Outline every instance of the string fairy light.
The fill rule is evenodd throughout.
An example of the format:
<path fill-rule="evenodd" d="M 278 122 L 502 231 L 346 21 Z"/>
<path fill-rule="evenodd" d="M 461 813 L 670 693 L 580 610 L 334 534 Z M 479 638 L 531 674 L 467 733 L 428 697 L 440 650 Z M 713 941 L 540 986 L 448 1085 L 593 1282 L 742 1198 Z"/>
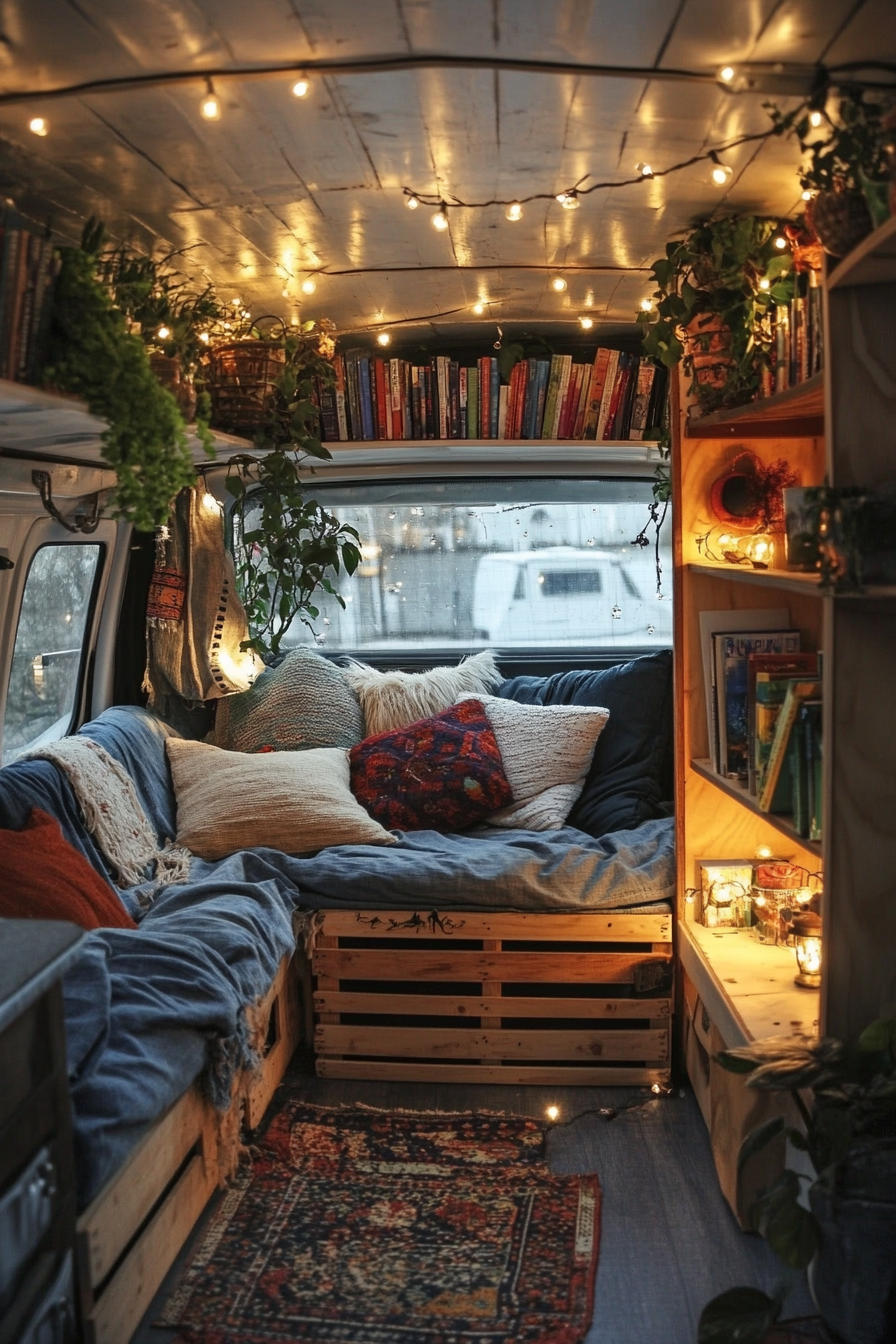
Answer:
<path fill-rule="evenodd" d="M 49 129 L 49 124 L 44 117 L 36 116 L 29 121 L 28 128 L 32 133 L 40 137 L 44 137 L 48 135 Z"/>
<path fill-rule="evenodd" d="M 214 91 L 214 87 L 210 77 L 206 82 L 206 93 L 200 104 L 200 112 L 203 118 L 207 120 L 215 120 L 219 119 L 221 110 L 219 101 Z"/>

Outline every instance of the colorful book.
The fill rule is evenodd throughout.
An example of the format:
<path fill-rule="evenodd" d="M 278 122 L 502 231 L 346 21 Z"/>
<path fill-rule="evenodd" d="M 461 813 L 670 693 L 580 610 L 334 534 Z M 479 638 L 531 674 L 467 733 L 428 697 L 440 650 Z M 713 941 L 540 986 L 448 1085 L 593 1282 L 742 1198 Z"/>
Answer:
<path fill-rule="evenodd" d="M 489 366 L 489 418 L 490 438 L 498 438 L 499 398 L 500 381 L 498 369 L 497 358 L 493 357 L 488 360 Z"/>
<path fill-rule="evenodd" d="M 822 840 L 823 773 L 822 712 L 823 708 L 821 700 L 810 699 L 803 703 L 800 714 L 805 724 L 806 773 L 808 802 L 808 838 L 814 841 Z"/>
<path fill-rule="evenodd" d="M 596 437 L 604 387 L 606 380 L 611 351 L 605 348 L 598 348 L 591 373 L 590 385 L 588 390 L 587 409 L 584 421 L 582 435 L 586 440 Z"/>
<path fill-rule="evenodd" d="M 458 397 L 459 419 L 459 437 L 464 438 L 468 437 L 467 426 L 468 382 L 468 370 L 465 366 L 458 369 Z"/>
<path fill-rule="evenodd" d="M 821 693 L 821 683 L 817 680 L 794 680 L 789 683 L 783 703 L 776 719 L 774 735 L 764 773 L 759 783 L 758 804 L 761 811 L 789 811 L 792 805 L 792 790 L 779 790 L 778 786 L 787 761 L 791 734 L 801 705 L 805 701 L 818 698 Z"/>
<path fill-rule="evenodd" d="M 385 441 L 389 436 L 387 425 L 387 418 L 390 418 L 390 410 L 387 401 L 386 361 L 377 357 L 374 362 L 375 370 L 375 382 L 377 421 L 377 438 Z"/>
<path fill-rule="evenodd" d="M 338 431 L 338 437 L 340 441 L 349 441 L 349 430 L 346 409 L 345 365 L 343 356 L 337 355 L 334 360 L 334 367 L 336 376 L 335 387 L 335 395 Z"/>
<path fill-rule="evenodd" d="M 480 438 L 487 439 L 491 437 L 490 427 L 491 375 L 491 361 L 487 356 L 479 359 L 479 374 Z"/>
<path fill-rule="evenodd" d="M 509 386 L 505 384 L 499 386 L 498 393 L 499 404 L 498 407 L 498 418 L 497 431 L 495 437 L 502 439 L 507 438 L 506 429 L 508 402 Z"/>
<path fill-rule="evenodd" d="M 467 437 L 473 439 L 480 438 L 479 403 L 479 368 L 468 368 L 467 373 Z"/>
<path fill-rule="evenodd" d="M 757 773 L 759 762 L 757 748 L 756 708 L 757 702 L 757 680 L 760 674 L 771 674 L 771 679 L 779 678 L 783 681 L 793 677 L 814 677 L 818 675 L 818 664 L 817 655 L 813 653 L 795 653 L 791 654 L 751 654 L 747 660 L 747 687 L 748 787 L 751 794 L 755 796 L 757 789 Z M 763 701 L 770 703 L 767 692 L 763 691 Z M 780 700 L 783 700 L 785 685 L 780 691 Z M 769 744 L 772 736 L 770 731 L 768 737 Z"/>
<path fill-rule="evenodd" d="M 600 441 L 608 437 L 605 432 L 616 385 L 620 356 L 620 352 L 614 350 L 609 352 L 596 429 L 596 439 Z"/>
<path fill-rule="evenodd" d="M 542 434 L 545 404 L 550 373 L 550 360 L 537 360 L 538 367 L 536 389 L 536 396 L 532 438 L 540 438 Z"/>
<path fill-rule="evenodd" d="M 774 609 L 736 610 L 727 609 L 702 611 L 698 613 L 701 655 L 703 671 L 709 754 L 713 770 L 719 771 L 717 707 L 715 680 L 715 663 L 712 636 L 717 633 L 741 633 L 775 628 L 786 629 L 790 627 L 789 612 L 787 608 Z"/>
<path fill-rule="evenodd" d="M 561 370 L 561 357 L 555 355 L 551 359 L 543 413 L 541 439 L 550 439 L 553 435 L 554 416 L 559 390 Z"/>
<path fill-rule="evenodd" d="M 591 367 L 583 364 L 580 383 L 578 404 L 571 437 L 580 441 L 584 436 L 584 429 L 585 419 L 588 412 L 591 375 Z"/>
<path fill-rule="evenodd" d="M 748 725 L 747 721 L 748 659 L 751 654 L 778 654 L 799 652 L 800 634 L 798 630 L 727 631 L 715 634 L 713 640 L 716 672 L 717 717 L 719 736 L 719 774 L 748 783 Z"/>
<path fill-rule="evenodd" d="M 656 367 L 651 359 L 640 359 L 629 436 L 630 440 L 642 440 L 647 423 L 647 417 L 650 404 L 650 396 L 656 371 Z"/>

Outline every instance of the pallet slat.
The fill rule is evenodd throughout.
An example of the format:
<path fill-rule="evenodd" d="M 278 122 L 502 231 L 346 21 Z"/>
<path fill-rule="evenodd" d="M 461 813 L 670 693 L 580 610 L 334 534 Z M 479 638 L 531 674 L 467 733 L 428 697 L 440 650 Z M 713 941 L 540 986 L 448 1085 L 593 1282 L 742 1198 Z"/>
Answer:
<path fill-rule="evenodd" d="M 433 916 L 415 916 L 407 911 L 386 911 L 368 912 L 333 911 L 324 913 L 322 932 L 326 937 L 391 937 L 404 940 L 419 938 L 532 940 L 571 941 L 672 942 L 672 920 L 669 912 L 658 915 L 613 913 L 605 914 L 501 913 L 455 912 Z"/>
<path fill-rule="evenodd" d="M 517 1031 L 494 1028 L 477 1029 L 319 1025 L 315 1032 L 315 1049 L 319 1055 L 364 1055 L 442 1059 L 556 1059 L 560 1060 L 601 1059 L 616 1061 L 636 1060 L 643 1063 L 663 1064 L 668 1056 L 668 1030 L 566 1031 L 529 1029 Z"/>
<path fill-rule="evenodd" d="M 546 1086 L 614 1086 L 667 1085 L 670 1078 L 669 1067 L 650 1068 L 602 1067 L 527 1066 L 514 1063 L 508 1065 L 430 1064 L 356 1060 L 321 1057 L 316 1060 L 317 1076 L 342 1079 L 396 1081 L 441 1082 Z"/>
<path fill-rule="evenodd" d="M 318 990 L 313 997 L 315 1011 L 319 1013 L 358 1013 L 417 1016 L 453 1016 L 471 1018 L 498 1013 L 503 1018 L 591 1018 L 599 1020 L 667 1018 L 671 1012 L 671 1001 L 667 999 L 529 997 L 504 996 L 498 999 L 470 996 L 361 992 Z"/>
<path fill-rule="evenodd" d="M 671 950 L 665 958 L 643 953 L 492 952 L 462 951 L 442 953 L 438 951 L 407 951 L 318 948 L 313 955 L 314 973 L 338 979 L 381 980 L 423 980 L 528 982 L 609 983 L 632 983 L 636 969 L 648 961 L 671 961 Z"/>

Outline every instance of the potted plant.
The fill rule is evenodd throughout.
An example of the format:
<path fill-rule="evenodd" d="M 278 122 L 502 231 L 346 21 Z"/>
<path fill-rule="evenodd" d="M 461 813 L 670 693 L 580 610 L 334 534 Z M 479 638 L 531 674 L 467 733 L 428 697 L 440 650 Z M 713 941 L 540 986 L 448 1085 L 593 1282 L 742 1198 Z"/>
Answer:
<path fill-rule="evenodd" d="M 85 228 L 80 248 L 66 247 L 59 250 L 60 262 L 53 293 L 44 384 L 85 397 L 89 411 L 109 423 L 101 438 L 103 457 L 116 474 L 113 504 L 116 514 L 144 531 L 166 523 L 173 500 L 181 488 L 195 484 L 195 472 L 186 438 L 184 421 L 173 397 L 154 378 L 142 339 L 130 331 L 125 313 L 115 305 L 101 274 L 102 227 L 91 220 Z"/>
<path fill-rule="evenodd" d="M 802 1123 L 790 1126 L 782 1115 L 772 1118 L 748 1135 L 740 1151 L 741 1164 L 783 1133 L 810 1160 L 813 1176 L 787 1168 L 754 1204 L 755 1225 L 787 1266 L 809 1269 L 810 1289 L 825 1323 L 844 1344 L 887 1344 L 896 1338 L 896 1019 L 874 1021 L 852 1045 L 830 1037 L 805 1045 L 790 1039 L 772 1039 L 718 1054 L 721 1066 L 746 1075 L 746 1085 L 763 1091 L 789 1093 Z M 703 1310 L 698 1344 L 759 1344 L 780 1313 L 784 1292 L 771 1297 L 754 1289 L 738 1288 L 721 1295 Z M 808 1193 L 808 1209 L 800 1197 Z"/>
<path fill-rule="evenodd" d="M 781 236 L 781 220 L 756 216 L 728 216 L 700 221 L 683 240 L 667 244 L 666 256 L 653 263 L 652 272 L 656 285 L 654 309 L 639 313 L 645 352 L 671 368 L 683 361 L 692 381 L 689 389 L 702 414 L 748 402 L 757 395 L 773 338 L 770 319 L 773 304 L 790 302 L 794 284 L 790 255 L 776 246 L 775 239 Z"/>
<path fill-rule="evenodd" d="M 332 324 L 306 322 L 297 332 L 287 331 L 279 341 L 279 371 L 261 401 L 253 439 L 260 456 L 239 455 L 231 459 L 226 485 L 234 500 L 232 541 L 237 581 L 253 637 L 243 645 L 264 657 L 277 656 L 286 631 L 297 617 L 311 628 L 321 613 L 311 600 L 320 587 L 346 606 L 332 581 L 342 568 L 352 575 L 361 559 L 359 534 L 307 495 L 298 469 L 308 458 L 329 459 L 331 455 L 321 442 L 317 430 L 319 411 L 315 398 L 318 386 L 334 382 Z"/>
<path fill-rule="evenodd" d="M 772 104 L 767 108 L 776 125 L 795 134 L 804 157 L 799 177 L 804 191 L 812 193 L 805 213 L 826 252 L 837 258 L 844 256 L 889 215 L 890 174 L 893 163 L 893 133 L 887 127 L 888 101 L 856 88 L 843 88 L 834 107 L 829 101 L 823 108 L 807 107 L 795 121 Z"/>

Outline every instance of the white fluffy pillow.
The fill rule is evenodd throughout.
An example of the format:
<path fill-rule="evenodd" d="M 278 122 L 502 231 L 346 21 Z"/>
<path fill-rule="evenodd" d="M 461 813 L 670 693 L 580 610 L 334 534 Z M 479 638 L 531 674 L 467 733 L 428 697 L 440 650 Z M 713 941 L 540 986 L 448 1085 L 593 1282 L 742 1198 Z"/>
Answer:
<path fill-rule="evenodd" d="M 369 815 L 351 793 L 348 751 L 340 748 L 315 748 L 303 751 L 248 753 L 224 750 L 204 743 L 170 737 L 166 742 L 177 805 L 177 842 L 205 860 L 217 860 L 244 848 L 264 846 L 292 854 L 312 853 L 328 845 L 355 844 L 389 845 L 396 838 Z"/>
<path fill-rule="evenodd" d="M 367 736 L 404 727 L 411 723 L 430 717 L 472 695 L 479 696 L 498 685 L 502 678 L 496 667 L 494 654 L 487 650 L 465 659 L 459 666 L 437 667 L 423 673 L 407 673 L 400 671 L 381 672 L 360 662 L 350 661 L 344 670 L 346 681 L 359 698 L 365 718 Z"/>
<path fill-rule="evenodd" d="M 561 828 L 584 786 L 598 738 L 609 718 L 609 710 L 598 707 L 532 705 L 482 694 L 474 697 L 481 701 L 495 735 L 506 775 L 513 791 L 514 804 L 489 816 L 487 825 L 508 828 L 545 830 Z"/>

